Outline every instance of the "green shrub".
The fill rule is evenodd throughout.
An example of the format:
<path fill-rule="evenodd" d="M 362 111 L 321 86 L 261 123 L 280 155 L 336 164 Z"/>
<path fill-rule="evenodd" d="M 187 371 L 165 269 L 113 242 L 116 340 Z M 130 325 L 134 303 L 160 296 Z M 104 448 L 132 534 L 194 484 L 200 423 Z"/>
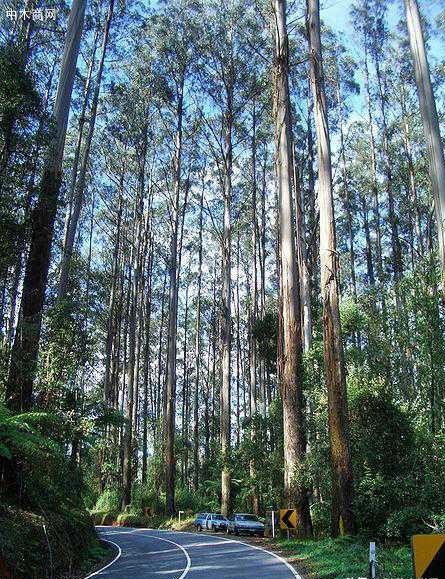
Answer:
<path fill-rule="evenodd" d="M 415 534 L 429 533 L 429 529 L 424 522 L 425 514 L 423 510 L 418 507 L 407 507 L 400 510 L 395 511 L 390 514 L 382 529 L 382 534 L 391 539 L 396 539 L 403 538 L 407 539 Z"/>
<path fill-rule="evenodd" d="M 98 498 L 95 505 L 94 510 L 96 512 L 100 512 L 112 514 L 113 513 L 118 514 L 120 509 L 121 501 L 121 493 L 116 489 L 106 489 Z"/>
<path fill-rule="evenodd" d="M 127 513 L 122 513 L 118 515 L 117 520 L 117 524 L 121 526 L 130 527 L 140 527 L 145 528 L 150 526 L 150 518 L 145 516 L 143 513 L 131 512 L 125 512 Z"/>
<path fill-rule="evenodd" d="M 5 562 L 8 568 L 14 571 L 15 576 L 26 579 L 46 579 L 52 570 L 52 576 L 60 578 L 70 569 L 79 569 L 92 549 L 98 545 L 95 533 L 89 517 L 85 513 L 76 511 L 61 513 L 46 512 L 41 515 L 10 507 L 0 508 L 0 556 Z"/>
<path fill-rule="evenodd" d="M 66 572 L 79 568 L 88 557 L 90 550 L 98 544 L 92 521 L 82 504 L 82 484 L 79 470 L 67 457 L 61 444 L 57 442 L 62 423 L 56 415 L 40 412 L 14 414 L 0 403 L 0 466 L 3 476 L 0 500 L 0 557 L 13 572 L 15 577 L 27 579 L 45 579 L 49 576 L 62 578 Z"/>

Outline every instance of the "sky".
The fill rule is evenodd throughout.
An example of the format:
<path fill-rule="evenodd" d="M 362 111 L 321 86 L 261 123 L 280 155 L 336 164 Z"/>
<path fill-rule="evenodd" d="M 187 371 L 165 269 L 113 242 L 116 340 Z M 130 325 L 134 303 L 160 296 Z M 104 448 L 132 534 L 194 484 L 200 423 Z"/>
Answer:
<path fill-rule="evenodd" d="M 321 15 L 323 20 L 336 31 L 345 33 L 344 37 L 347 44 L 352 46 L 353 36 L 351 29 L 349 13 L 353 2 L 350 0 L 321 0 Z M 418 0 L 419 7 L 423 15 L 433 24 L 440 11 L 445 10 L 445 0 Z M 398 21 L 404 14 L 404 4 L 403 0 L 393 0 L 388 2 L 390 4 L 389 13 L 389 18 L 390 28 L 392 29 L 396 26 Z M 442 39 L 436 36 L 431 39 L 430 52 L 432 58 L 445 58 L 445 47 Z"/>

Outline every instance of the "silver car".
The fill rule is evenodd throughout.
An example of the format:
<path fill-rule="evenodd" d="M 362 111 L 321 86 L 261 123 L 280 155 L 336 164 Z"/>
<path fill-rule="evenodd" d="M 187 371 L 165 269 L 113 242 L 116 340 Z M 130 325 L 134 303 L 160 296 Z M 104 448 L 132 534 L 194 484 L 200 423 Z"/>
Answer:
<path fill-rule="evenodd" d="M 208 513 L 198 513 L 195 518 L 194 525 L 197 531 L 202 531 L 205 526 Z"/>
<path fill-rule="evenodd" d="M 256 515 L 250 514 L 236 514 L 229 518 L 227 529 L 227 533 L 229 534 L 233 533 L 237 535 L 244 533 L 252 535 L 264 536 L 264 524 L 260 521 Z"/>
<path fill-rule="evenodd" d="M 211 513 L 207 515 L 204 527 L 205 528 L 212 531 L 226 531 L 228 522 L 226 518 L 222 514 L 216 513 Z"/>

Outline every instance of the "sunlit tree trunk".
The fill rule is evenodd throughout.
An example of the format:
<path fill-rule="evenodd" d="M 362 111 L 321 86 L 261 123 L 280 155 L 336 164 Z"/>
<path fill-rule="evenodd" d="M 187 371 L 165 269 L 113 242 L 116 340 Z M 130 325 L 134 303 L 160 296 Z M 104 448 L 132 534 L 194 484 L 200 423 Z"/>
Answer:
<path fill-rule="evenodd" d="M 220 399 L 220 430 L 222 465 L 221 481 L 222 485 L 221 496 L 221 512 L 226 516 L 231 510 L 231 469 L 230 465 L 231 445 L 231 213 L 232 191 L 232 161 L 233 91 L 233 62 L 230 67 L 227 91 L 227 108 L 225 113 L 224 132 L 224 181 L 223 186 L 224 208 L 222 254 L 222 287 L 221 344 L 222 379 Z"/>
<path fill-rule="evenodd" d="M 276 170 L 279 200 L 279 246 L 280 268 L 280 340 L 279 356 L 281 391 L 283 407 L 284 449 L 284 485 L 286 506 L 297 507 L 299 532 L 302 535 L 310 535 L 312 530 L 307 491 L 301 484 L 294 482 L 304 467 L 306 444 L 304 429 L 302 347 L 298 262 L 296 258 L 294 230 L 295 226 L 292 198 L 292 130 L 289 84 L 288 41 L 286 19 L 286 4 L 284 0 L 275 0 L 273 5 L 274 13 L 274 30 L 275 50 L 273 70 L 273 82 L 276 152 Z"/>
<path fill-rule="evenodd" d="M 428 145 L 430 176 L 435 208 L 438 231 L 442 286 L 442 296 L 445 300 L 445 163 L 437 110 L 431 82 L 429 66 L 426 53 L 418 5 L 416 0 L 405 0 L 406 15 L 411 49 L 413 60 L 420 107 L 426 141 Z"/>
<path fill-rule="evenodd" d="M 177 123 L 173 164 L 172 228 L 170 246 L 169 281 L 170 282 L 169 301 L 168 343 L 166 389 L 164 414 L 165 472 L 166 496 L 166 512 L 172 516 L 175 512 L 175 473 L 176 469 L 174 447 L 175 419 L 176 405 L 175 401 L 176 395 L 177 338 L 178 292 L 178 240 L 181 214 L 180 205 L 181 171 L 183 108 L 183 95 L 184 77 L 183 75 L 178 95 L 177 114 Z"/>
<path fill-rule="evenodd" d="M 293 153 L 294 181 L 295 213 L 296 227 L 296 248 L 300 281 L 300 300 L 303 346 L 304 352 L 308 352 L 312 346 L 312 323 L 311 300 L 311 283 L 308 262 L 308 255 L 306 246 L 305 223 L 302 205 L 302 193 L 299 181 L 299 177 L 297 169 L 296 148 L 294 144 Z"/>
<path fill-rule="evenodd" d="M 86 184 L 86 179 L 91 146 L 94 132 L 101 84 L 109 36 L 110 28 L 113 16 L 114 6 L 114 0 L 110 0 L 107 17 L 104 28 L 101 51 L 98 70 L 95 83 L 95 88 L 93 94 L 87 133 L 78 176 L 73 173 L 73 178 L 75 185 L 73 189 L 73 198 L 72 211 L 69 217 L 68 221 L 61 262 L 58 292 L 58 299 L 63 300 L 66 296 L 71 258 L 79 219 L 83 203 Z"/>
<path fill-rule="evenodd" d="M 333 481 L 332 496 L 332 535 L 354 532 L 354 521 L 352 509 L 352 499 L 353 483 L 348 426 L 348 415 L 346 385 L 339 307 L 338 268 L 334 214 L 330 142 L 326 100 L 324 84 L 320 29 L 319 0 L 308 0 L 308 27 L 310 47 L 311 84 L 314 102 L 315 123 L 318 144 L 319 184 L 321 285 L 323 305 L 323 332 L 325 377 L 328 395 L 328 411 L 330 446 Z"/>
<path fill-rule="evenodd" d="M 53 114 L 56 129 L 55 134 L 50 144 L 41 182 L 37 204 L 32 214 L 31 239 L 26 265 L 18 326 L 15 336 L 6 388 L 6 400 L 8 405 L 15 410 L 25 410 L 30 408 L 32 404 L 33 383 L 36 370 L 40 337 L 42 313 L 46 290 L 55 220 L 59 195 L 64 147 L 74 79 L 84 20 L 86 0 L 74 0 L 72 4 L 68 24 L 57 93 Z"/>
<path fill-rule="evenodd" d="M 201 374 L 201 347 L 202 343 L 201 336 L 201 301 L 202 279 L 203 243 L 203 215 L 204 193 L 204 183 L 203 181 L 200 200 L 199 216 L 198 263 L 197 294 L 195 334 L 195 379 L 193 409 L 193 490 L 198 490 L 200 469 L 199 458 L 199 398 Z"/>

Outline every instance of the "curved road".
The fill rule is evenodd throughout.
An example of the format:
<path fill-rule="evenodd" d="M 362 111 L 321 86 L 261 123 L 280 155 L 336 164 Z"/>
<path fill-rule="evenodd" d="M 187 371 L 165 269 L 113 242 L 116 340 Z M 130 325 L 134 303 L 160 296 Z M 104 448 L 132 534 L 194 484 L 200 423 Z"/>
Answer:
<path fill-rule="evenodd" d="M 113 563 L 87 577 L 106 579 L 303 579 L 285 561 L 278 556 L 257 547 L 216 534 L 211 535 L 143 529 L 98 527 L 100 537 L 115 544 L 119 549 L 119 553 Z"/>

